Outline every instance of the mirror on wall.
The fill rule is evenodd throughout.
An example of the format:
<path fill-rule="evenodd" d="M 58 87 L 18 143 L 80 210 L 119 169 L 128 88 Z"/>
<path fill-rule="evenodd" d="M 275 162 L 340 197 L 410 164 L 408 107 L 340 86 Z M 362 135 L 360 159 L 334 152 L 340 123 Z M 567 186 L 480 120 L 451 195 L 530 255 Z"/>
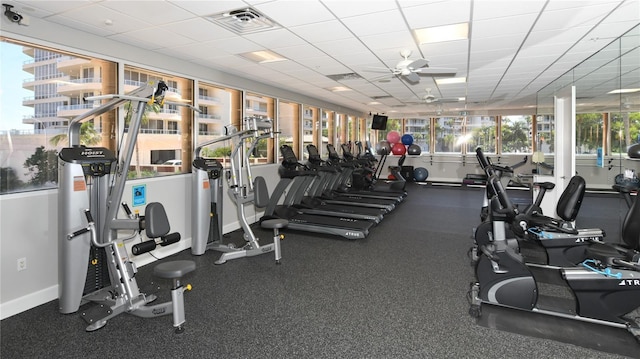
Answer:
<path fill-rule="evenodd" d="M 554 97 L 569 86 L 576 86 L 575 116 L 576 158 L 576 172 L 585 178 L 588 188 L 612 191 L 614 184 L 622 178 L 633 178 L 634 174 L 640 171 L 640 159 L 629 158 L 626 151 L 629 146 L 640 142 L 640 25 L 637 25 L 621 37 L 612 41 L 595 54 L 572 69 L 538 92 L 537 97 L 537 138 L 537 150 L 544 150 L 546 156 L 553 156 L 554 151 L 552 142 L 554 131 Z M 619 204 L 620 218 L 620 226 L 628 208 L 626 202 L 620 198 Z M 612 234 L 619 233 L 619 225 Z M 541 133 L 541 123 L 546 126 Z M 583 41 L 593 41 L 588 38 Z"/>

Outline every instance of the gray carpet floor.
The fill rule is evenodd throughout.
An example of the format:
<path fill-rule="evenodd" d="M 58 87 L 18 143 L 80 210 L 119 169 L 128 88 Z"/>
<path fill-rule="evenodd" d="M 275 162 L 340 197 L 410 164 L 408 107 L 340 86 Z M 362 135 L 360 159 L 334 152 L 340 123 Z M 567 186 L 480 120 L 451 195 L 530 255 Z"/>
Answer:
<path fill-rule="evenodd" d="M 478 224 L 482 190 L 475 188 L 450 188 L 409 184 L 409 197 L 364 239 L 351 241 L 327 236 L 285 230 L 286 239 L 282 243 L 283 259 L 281 265 L 275 265 L 272 254 L 234 260 L 222 265 L 213 265 L 219 254 L 212 251 L 195 258 L 186 250 L 166 259 L 194 259 L 198 265 L 196 271 L 186 276 L 184 281 L 193 284 L 193 290 L 185 293 L 186 331 L 179 335 L 173 333 L 170 316 L 145 319 L 126 314 L 115 317 L 103 329 L 85 333 L 85 323 L 77 314 L 63 315 L 57 312 L 57 301 L 53 301 L 1 321 L 1 358 L 78 358 L 97 357 L 124 358 L 556 358 L 601 358 L 640 357 L 640 345 L 624 330 L 598 326 L 583 328 L 573 321 L 561 321 L 511 310 L 487 309 L 480 320 L 468 315 L 467 291 L 474 276 L 467 253 L 472 241 L 472 228 Z M 620 200 L 615 196 L 598 195 L 585 198 L 579 221 L 606 228 L 609 238 L 614 238 L 620 227 Z M 152 277 L 152 264 L 139 269 L 136 279 L 144 292 L 158 294 L 160 302 L 168 299 L 170 283 Z M 255 231 L 265 244 L 271 241 L 271 233 L 256 226 Z M 230 242 L 241 238 L 241 233 L 235 232 L 227 235 Z"/>

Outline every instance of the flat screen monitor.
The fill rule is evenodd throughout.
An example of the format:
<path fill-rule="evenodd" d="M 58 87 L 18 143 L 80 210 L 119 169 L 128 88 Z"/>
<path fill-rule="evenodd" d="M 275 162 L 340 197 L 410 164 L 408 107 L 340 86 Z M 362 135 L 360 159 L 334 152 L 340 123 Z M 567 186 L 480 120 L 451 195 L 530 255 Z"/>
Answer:
<path fill-rule="evenodd" d="M 371 129 L 374 130 L 386 130 L 386 127 L 388 116 L 375 114 L 372 119 L 372 124 Z"/>

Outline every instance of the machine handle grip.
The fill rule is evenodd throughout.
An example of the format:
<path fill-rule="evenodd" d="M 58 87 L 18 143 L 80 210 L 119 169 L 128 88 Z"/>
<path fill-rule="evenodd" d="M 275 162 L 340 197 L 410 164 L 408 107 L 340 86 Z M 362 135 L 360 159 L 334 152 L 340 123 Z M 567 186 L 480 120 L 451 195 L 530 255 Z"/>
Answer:
<path fill-rule="evenodd" d="M 134 255 L 138 255 L 149 252 L 155 249 L 156 247 L 156 242 L 153 240 L 149 240 L 132 246 L 131 250 Z"/>
<path fill-rule="evenodd" d="M 122 205 L 123 208 L 128 217 L 130 217 L 131 219 L 132 213 L 132 212 L 130 208 L 126 202 L 123 202 Z"/>
<path fill-rule="evenodd" d="M 72 233 L 67 236 L 67 239 L 71 240 L 72 239 L 75 237 L 88 232 L 90 231 L 89 228 L 83 228 L 81 229 L 76 231 Z"/>
<path fill-rule="evenodd" d="M 181 237 L 180 233 L 176 232 L 174 232 L 162 237 L 161 236 L 161 240 L 159 244 L 164 247 L 165 246 L 170 245 L 179 241 L 180 241 Z"/>
<path fill-rule="evenodd" d="M 85 215 L 88 223 L 93 223 L 94 221 L 94 220 L 89 209 L 86 209 L 85 211 Z"/>

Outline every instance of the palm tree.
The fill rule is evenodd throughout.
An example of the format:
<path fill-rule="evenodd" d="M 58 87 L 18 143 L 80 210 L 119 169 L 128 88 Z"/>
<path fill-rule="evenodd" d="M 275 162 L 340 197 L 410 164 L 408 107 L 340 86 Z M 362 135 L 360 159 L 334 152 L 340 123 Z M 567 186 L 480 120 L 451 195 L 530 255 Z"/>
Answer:
<path fill-rule="evenodd" d="M 141 119 L 141 125 L 146 125 L 149 121 L 148 113 L 150 109 L 155 113 L 160 113 L 160 106 L 156 103 L 150 104 L 146 104 L 144 112 Z M 133 110 L 131 102 L 127 102 L 124 106 L 126 112 L 125 117 L 125 127 L 128 128 L 133 115 Z M 136 140 L 135 149 L 135 157 L 136 178 L 141 178 L 142 174 L 140 166 L 139 153 L 139 148 Z"/>
<path fill-rule="evenodd" d="M 93 122 L 88 121 L 81 124 L 80 129 L 80 145 L 92 146 L 100 143 L 101 139 L 101 135 L 96 131 L 94 127 Z M 52 145 L 56 146 L 60 143 L 68 140 L 67 133 L 60 133 L 50 138 L 49 141 Z"/>

